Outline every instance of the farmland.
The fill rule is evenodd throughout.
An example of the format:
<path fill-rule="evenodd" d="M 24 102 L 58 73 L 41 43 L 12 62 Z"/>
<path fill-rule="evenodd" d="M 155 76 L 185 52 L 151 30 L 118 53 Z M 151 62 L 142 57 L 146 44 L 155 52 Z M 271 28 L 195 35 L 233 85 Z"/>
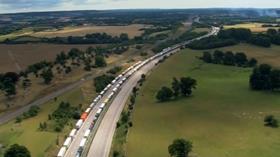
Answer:
<path fill-rule="evenodd" d="M 224 27 L 225 29 L 236 28 L 245 28 L 249 29 L 253 32 L 259 33 L 260 32 L 264 32 L 268 30 L 270 28 L 278 29 L 278 27 L 262 27 L 263 24 L 266 24 L 264 23 L 244 23 L 240 24 L 230 25 L 225 25 Z"/>
<path fill-rule="evenodd" d="M 57 74 L 57 75 L 52 82 L 54 82 L 50 85 L 44 85 L 41 78 L 36 78 L 36 77 L 32 75 L 29 77 L 32 81 L 32 87 L 26 90 L 22 89 L 24 88 L 19 88 L 17 92 L 17 95 L 12 99 L 8 99 L 3 95 L 5 94 L 1 92 L 0 97 L 0 114 L 7 111 L 12 111 L 16 109 L 21 106 L 25 105 L 35 100 L 55 91 L 68 85 L 78 80 L 79 80 L 85 76 L 94 75 L 92 76 L 97 76 L 104 73 L 111 68 L 117 65 L 122 66 L 126 66 L 133 63 L 133 60 L 137 60 L 143 57 L 139 56 L 139 55 L 138 51 L 133 48 L 126 52 L 121 55 L 113 54 L 106 58 L 108 66 L 104 68 L 96 69 L 95 69 L 91 71 L 86 71 L 81 67 L 77 67 L 73 69 L 71 73 L 67 74 Z M 19 87 L 21 87 L 21 84 L 19 84 Z"/>
<path fill-rule="evenodd" d="M 72 48 L 77 48 L 83 50 L 84 50 L 90 46 L 95 47 L 95 45 L 72 45 L 50 44 L 26 44 L 10 45 L 0 44 L 0 51 L 1 49 L 0 58 L 0 73 L 12 71 L 19 71 L 20 69 L 24 69 L 28 66 L 37 62 L 44 60 L 51 61 L 55 59 L 56 55 L 63 51 L 67 52 L 68 51 Z M 19 68 L 15 65 L 18 64 Z"/>
<path fill-rule="evenodd" d="M 280 56 L 280 46 L 273 45 L 269 48 L 266 48 L 255 46 L 248 44 L 240 44 L 238 45 L 221 48 L 219 49 L 225 51 L 244 52 L 247 56 L 256 58 L 260 63 L 266 63 L 272 65 L 273 67 L 280 68 L 280 62 L 279 64 Z"/>
<path fill-rule="evenodd" d="M 142 28 L 149 27 L 148 25 L 136 24 L 131 24 L 133 25 L 117 26 L 70 26 L 59 29 L 49 29 L 41 31 L 36 32 L 31 28 L 25 28 L 21 30 L 5 35 L 0 36 L 0 41 L 2 41 L 6 39 L 7 38 L 11 39 L 22 36 L 29 35 L 27 36 L 41 37 L 45 37 L 49 38 L 56 37 L 80 36 L 83 36 L 87 34 L 97 33 L 101 33 L 103 32 L 113 36 L 118 36 L 122 33 L 127 33 L 130 38 L 132 38 L 136 36 L 139 36 L 144 32 L 140 30 Z"/>
<path fill-rule="evenodd" d="M 39 37 L 58 37 L 77 36 L 83 36 L 87 34 L 94 33 L 101 33 L 103 32 L 109 34 L 113 36 L 118 36 L 122 33 L 126 33 L 128 34 L 130 38 L 132 38 L 136 36 L 139 36 L 144 32 L 139 30 L 142 28 L 149 27 L 144 25 L 138 24 L 131 24 L 133 25 L 121 26 L 93 26 L 73 27 L 66 27 L 61 30 L 55 30 L 43 31 L 32 34 L 32 36 Z"/>
<path fill-rule="evenodd" d="M 251 91 L 248 86 L 248 78 L 251 72 L 251 68 L 242 68 L 202 63 L 196 56 L 201 56 L 201 52 L 187 49 L 165 61 L 149 76 L 138 94 L 132 119 L 133 125 L 129 132 L 126 150 L 128 156 L 139 157 L 162 156 L 168 156 L 168 146 L 175 138 L 184 138 L 193 142 L 194 149 L 191 156 L 208 157 L 224 156 L 231 157 L 275 157 L 279 153 L 280 145 L 279 147 L 280 134 L 279 129 L 274 129 L 263 126 L 263 118 L 268 114 L 272 114 L 280 119 L 280 99 L 278 94 Z M 198 82 L 198 87 L 190 98 L 181 98 L 163 103 L 158 103 L 155 98 L 156 92 L 163 86 L 171 86 L 172 77 L 184 77 L 182 76 L 195 78 Z"/>

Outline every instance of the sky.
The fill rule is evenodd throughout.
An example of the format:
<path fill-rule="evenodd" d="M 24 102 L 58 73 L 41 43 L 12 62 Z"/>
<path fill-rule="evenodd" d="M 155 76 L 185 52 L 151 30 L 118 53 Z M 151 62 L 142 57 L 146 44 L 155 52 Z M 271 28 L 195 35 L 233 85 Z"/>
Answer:
<path fill-rule="evenodd" d="M 96 10 L 119 9 L 147 9 L 151 8 L 158 9 L 190 8 L 280 8 L 280 0 L 0 0 L 0 13 L 28 12 L 39 11 L 48 11 L 71 10 Z"/>

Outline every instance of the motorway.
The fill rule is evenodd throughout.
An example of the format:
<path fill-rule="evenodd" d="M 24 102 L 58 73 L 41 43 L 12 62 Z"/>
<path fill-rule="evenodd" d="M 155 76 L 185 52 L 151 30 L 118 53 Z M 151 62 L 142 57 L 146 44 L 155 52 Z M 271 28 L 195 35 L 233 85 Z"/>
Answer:
<path fill-rule="evenodd" d="M 109 155 L 112 142 L 114 134 L 116 128 L 116 124 L 120 116 L 126 102 L 129 97 L 134 86 L 136 85 L 142 74 L 145 74 L 155 67 L 155 65 L 163 56 L 156 58 L 145 65 L 137 71 L 122 85 L 120 90 L 115 96 L 109 105 L 110 105 L 101 122 L 99 126 L 94 126 L 98 129 L 93 139 L 92 143 L 87 143 L 91 146 L 87 155 L 89 157 L 108 157 Z M 75 157 L 79 148 L 79 145 L 83 137 L 85 132 L 90 126 L 92 121 L 93 121 L 97 111 L 99 107 L 104 101 L 107 97 L 112 91 L 112 90 L 121 79 L 117 83 L 109 89 L 93 108 L 88 117 L 84 123 L 75 136 L 75 137 L 71 144 L 67 150 L 65 157 Z M 199 40 L 208 36 L 215 35 L 219 32 L 219 28 L 215 27 L 212 27 L 212 31 L 208 34 L 204 36 L 188 41 L 187 41 L 182 44 L 188 44 L 195 40 Z M 176 52 L 180 49 L 178 48 L 165 54 L 165 55 Z"/>

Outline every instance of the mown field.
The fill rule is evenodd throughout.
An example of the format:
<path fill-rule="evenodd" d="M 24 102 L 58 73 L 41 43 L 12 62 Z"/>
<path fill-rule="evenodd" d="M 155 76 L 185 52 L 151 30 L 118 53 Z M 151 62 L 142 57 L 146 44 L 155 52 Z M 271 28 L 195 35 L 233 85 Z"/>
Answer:
<path fill-rule="evenodd" d="M 71 48 L 77 48 L 83 50 L 84 50 L 90 46 L 95 47 L 95 45 L 73 45 L 51 44 L 46 44 L 40 43 L 42 44 L 24 44 L 12 45 L 0 44 L 0 73 L 12 71 L 20 71 L 20 69 L 24 70 L 26 67 L 37 62 L 45 60 L 50 61 L 54 60 L 57 54 L 58 54 L 62 51 L 68 52 Z"/>
<path fill-rule="evenodd" d="M 249 29 L 253 32 L 264 32 L 271 28 L 276 29 L 278 29 L 278 27 L 262 27 L 263 24 L 266 24 L 264 23 L 243 23 L 243 24 L 227 25 L 224 26 L 225 29 L 236 28 L 245 28 Z"/>
<path fill-rule="evenodd" d="M 32 28 L 28 28 L 5 35 L 1 35 L 0 37 L 0 41 L 2 41 L 8 38 L 11 39 L 21 36 L 27 35 L 37 37 L 45 37 L 49 38 L 54 37 L 58 37 L 79 36 L 83 36 L 87 34 L 96 33 L 101 33 L 103 32 L 109 34 L 113 36 L 117 36 L 121 34 L 122 33 L 127 33 L 130 38 L 141 35 L 144 32 L 140 30 L 142 28 L 149 27 L 148 25 L 136 24 L 131 24 L 133 25 L 121 26 L 74 26 L 76 27 L 71 26 L 65 27 L 61 29 L 50 29 L 42 31 L 36 32 Z"/>
<path fill-rule="evenodd" d="M 55 156 L 59 148 L 56 144 L 59 137 L 59 145 L 62 145 L 64 141 L 65 135 L 68 135 L 72 126 L 67 126 L 62 133 L 39 131 L 39 126 L 40 122 L 44 122 L 48 121 L 48 114 L 50 114 L 55 110 L 56 110 L 60 102 L 62 101 L 71 103 L 72 106 L 77 106 L 80 104 L 82 104 L 84 108 L 87 106 L 94 95 L 94 91 L 92 82 L 89 82 L 81 87 L 66 93 L 62 96 L 58 97 L 56 101 L 53 100 L 43 105 L 38 115 L 35 117 L 25 120 L 18 124 L 13 121 L 6 124 L 0 126 L 0 144 L 5 146 L 7 149 L 7 146 L 13 144 L 17 143 L 26 146 L 30 151 L 32 156 L 36 157 Z M 0 156 L 3 156 L 4 149 L 0 149 Z"/>
<path fill-rule="evenodd" d="M 280 46 L 273 45 L 269 48 L 260 47 L 248 44 L 240 44 L 238 45 L 221 48 L 220 49 L 220 50 L 227 51 L 239 52 L 243 52 L 249 57 L 253 57 L 257 59 L 259 63 L 266 63 L 272 65 L 273 67 L 280 68 Z"/>
<path fill-rule="evenodd" d="M 273 114 L 280 120 L 280 98 L 278 93 L 273 94 L 271 93 L 251 91 L 248 85 L 248 78 L 252 69 L 210 64 L 205 64 L 196 57 L 201 55 L 201 51 L 185 50 L 180 53 L 173 56 L 157 67 L 147 79 L 140 91 L 136 100 L 136 105 L 133 115 L 133 127 L 130 128 L 126 150 L 129 157 L 135 157 L 168 156 L 168 146 L 175 138 L 184 138 L 193 142 L 193 149 L 192 156 L 198 157 L 274 157 L 279 156 L 280 144 L 280 133 L 279 128 L 276 129 L 265 127 L 263 121 L 264 117 L 269 114 Z M 194 92 L 192 97 L 179 99 L 164 103 L 158 103 L 155 98 L 156 92 L 163 86 L 170 86 L 173 77 L 182 77 L 190 76 L 194 78 L 198 81 L 198 87 Z"/>

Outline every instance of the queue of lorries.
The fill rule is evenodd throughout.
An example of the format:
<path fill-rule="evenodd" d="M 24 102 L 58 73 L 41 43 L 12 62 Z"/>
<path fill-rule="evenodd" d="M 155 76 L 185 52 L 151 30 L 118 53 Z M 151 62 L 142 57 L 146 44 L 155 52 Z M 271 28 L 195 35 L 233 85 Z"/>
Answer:
<path fill-rule="evenodd" d="M 59 151 L 57 157 L 64 157 L 65 154 L 71 143 L 74 139 L 78 131 L 86 120 L 89 114 L 92 110 L 94 106 L 98 103 L 108 90 L 112 87 L 112 91 L 107 97 L 104 101 L 104 102 L 100 104 L 99 108 L 95 115 L 94 119 L 91 124 L 84 134 L 83 138 L 80 143 L 78 151 L 76 156 L 78 157 L 82 155 L 81 154 L 87 142 L 88 137 L 89 137 L 92 130 L 95 125 L 95 123 L 104 109 L 106 105 L 110 102 L 115 94 L 121 89 L 121 87 L 126 80 L 132 75 L 142 67 L 155 59 L 164 55 L 168 56 L 172 54 L 171 50 L 172 51 L 181 47 L 183 46 L 179 44 L 178 44 L 172 47 L 169 47 L 165 49 L 161 52 L 143 61 L 140 61 L 136 63 L 128 68 L 118 76 L 109 84 L 105 87 L 93 101 L 86 110 L 82 113 L 80 118 L 77 122 L 74 129 L 70 132 L 69 136 L 66 139 L 63 145 Z M 170 52 L 168 55 L 165 54 L 169 52 Z"/>

